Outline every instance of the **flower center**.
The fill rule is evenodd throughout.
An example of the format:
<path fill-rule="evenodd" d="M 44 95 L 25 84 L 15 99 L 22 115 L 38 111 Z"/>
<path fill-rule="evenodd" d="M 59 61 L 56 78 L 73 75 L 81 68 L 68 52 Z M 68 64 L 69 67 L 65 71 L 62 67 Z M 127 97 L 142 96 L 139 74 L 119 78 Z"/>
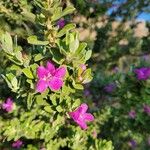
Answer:
<path fill-rule="evenodd" d="M 50 81 L 52 77 L 52 76 L 49 72 L 48 75 L 44 76 L 43 80 L 44 79 L 46 81 Z"/>
<path fill-rule="evenodd" d="M 83 119 L 83 115 L 81 114 L 79 115 L 80 119 Z"/>

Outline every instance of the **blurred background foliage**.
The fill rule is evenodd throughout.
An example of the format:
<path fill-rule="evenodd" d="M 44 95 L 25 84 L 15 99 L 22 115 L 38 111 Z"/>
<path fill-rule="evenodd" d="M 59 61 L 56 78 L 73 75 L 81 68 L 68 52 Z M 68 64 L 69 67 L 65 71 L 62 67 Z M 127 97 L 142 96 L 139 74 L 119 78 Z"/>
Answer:
<path fill-rule="evenodd" d="M 150 105 L 149 81 L 138 82 L 132 70 L 137 67 L 150 66 L 150 20 L 141 19 L 141 14 L 146 14 L 150 16 L 150 0 L 75 0 L 71 0 L 75 7 L 76 11 L 73 16 L 65 17 L 66 22 L 75 22 L 77 26 L 77 29 L 80 33 L 80 40 L 88 42 L 88 46 L 92 49 L 92 57 L 88 64 L 93 70 L 93 81 L 85 87 L 84 96 L 94 109 L 100 109 L 101 113 L 97 115 L 98 124 L 101 132 L 97 137 L 103 137 L 109 140 L 111 139 L 116 150 L 126 150 L 134 148 L 138 150 L 146 150 L 150 149 L 150 141 L 148 141 L 150 134 L 149 125 L 150 117 L 143 112 L 143 105 L 146 104 Z M 39 9 L 40 0 L 31 0 L 33 1 L 25 0 L 0 0 L 0 34 L 5 31 L 9 31 L 13 37 L 16 35 L 21 45 L 24 45 L 24 39 L 30 35 L 37 33 L 39 29 L 35 22 L 38 18 L 34 15 L 39 13 Z M 0 50 L 0 73 L 2 73 L 4 69 L 10 62 L 5 61 L 5 56 L 4 57 Z M 104 87 L 112 83 L 115 84 L 117 88 L 112 92 L 108 92 Z M 136 119 L 130 119 L 128 116 L 128 112 L 133 109 L 138 113 Z M 65 0 L 62 3 L 63 8 L 70 1 Z M 134 139 L 135 144 L 130 141 Z M 1 90 L 5 90 L 2 87 Z"/>
<path fill-rule="evenodd" d="M 102 125 L 101 134 L 99 135 L 107 139 L 112 140 L 116 150 L 126 150 L 131 149 L 146 150 L 150 149 L 150 143 L 149 139 L 150 135 L 148 123 L 150 118 L 148 115 L 144 114 L 143 109 L 143 104 L 150 104 L 150 96 L 148 92 L 148 81 L 142 83 L 138 82 L 133 72 L 134 68 L 146 66 L 150 66 L 150 17 L 150 0 L 86 0 L 72 1 L 76 8 L 78 14 L 72 20 L 77 23 L 78 30 L 80 31 L 80 39 L 86 41 L 92 49 L 93 54 L 89 64 L 93 69 L 94 75 L 92 83 L 86 87 L 85 93 L 88 99 L 95 103 L 95 106 L 101 109 L 105 107 L 110 108 L 110 114 L 108 118 L 108 122 Z M 131 110 L 135 110 L 137 114 L 136 119 L 132 119 L 127 115 Z M 115 84 L 114 91 L 109 92 L 104 88 L 111 84 Z"/>

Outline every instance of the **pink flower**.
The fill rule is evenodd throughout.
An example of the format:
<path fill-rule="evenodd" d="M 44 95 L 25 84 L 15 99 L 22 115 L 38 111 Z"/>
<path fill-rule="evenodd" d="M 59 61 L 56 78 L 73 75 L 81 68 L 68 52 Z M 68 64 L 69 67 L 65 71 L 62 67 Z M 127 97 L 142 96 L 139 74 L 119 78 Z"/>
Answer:
<path fill-rule="evenodd" d="M 6 102 L 2 104 L 2 108 L 8 112 L 11 112 L 13 109 L 13 100 L 11 98 L 7 98 Z"/>
<path fill-rule="evenodd" d="M 18 141 L 14 141 L 12 144 L 12 147 L 15 148 L 20 148 L 23 144 L 24 143 L 20 140 L 16 140 Z"/>
<path fill-rule="evenodd" d="M 150 106 L 148 105 L 144 105 L 143 108 L 145 113 L 147 113 L 147 115 L 150 115 Z"/>
<path fill-rule="evenodd" d="M 135 110 L 131 110 L 128 114 L 129 118 L 134 119 L 135 119 L 136 115 L 136 114 Z"/>
<path fill-rule="evenodd" d="M 37 85 L 36 90 L 37 88 L 37 91 L 41 93 L 45 91 L 48 87 L 52 90 L 55 91 L 59 90 L 63 85 L 63 79 L 66 73 L 66 68 L 64 67 L 60 67 L 56 69 L 54 65 L 50 62 L 48 60 L 46 67 L 46 68 L 43 66 L 39 66 L 37 70 L 37 74 L 39 79 Z"/>
<path fill-rule="evenodd" d="M 86 112 L 88 108 L 87 104 L 83 103 L 85 104 L 81 104 L 75 111 L 69 113 L 70 117 L 83 129 L 87 129 L 87 125 L 86 122 L 89 122 L 94 120 L 94 116 L 92 114 L 88 113 L 86 113 Z"/>

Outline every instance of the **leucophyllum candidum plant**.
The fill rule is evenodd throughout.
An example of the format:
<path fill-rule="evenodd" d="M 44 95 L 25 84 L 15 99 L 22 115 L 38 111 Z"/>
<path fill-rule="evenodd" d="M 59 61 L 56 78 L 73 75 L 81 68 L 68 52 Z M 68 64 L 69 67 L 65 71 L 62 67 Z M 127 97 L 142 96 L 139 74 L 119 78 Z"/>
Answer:
<path fill-rule="evenodd" d="M 113 96 L 111 100 L 112 105 L 111 106 L 111 112 L 110 119 L 108 119 L 108 122 L 104 124 L 103 129 L 101 133 L 109 139 L 112 139 L 115 149 L 141 149 L 146 150 L 150 149 L 149 139 L 150 135 L 149 127 L 148 123 L 150 120 L 150 65 L 149 61 L 145 60 L 140 61 L 139 59 L 139 62 L 135 65 L 136 64 L 132 65 L 131 66 L 128 72 L 115 74 L 117 80 L 116 81 L 116 91 L 117 91 Z"/>
<path fill-rule="evenodd" d="M 87 150 L 112 150 L 113 148 L 111 143 L 101 139 L 97 136 L 99 132 L 99 126 L 96 112 L 94 113 L 90 108 L 88 111 L 88 103 L 82 96 L 84 85 L 92 80 L 91 70 L 86 63 L 91 56 L 91 50 L 88 50 L 86 43 L 79 43 L 79 35 L 75 28 L 75 24 L 66 22 L 65 19 L 66 15 L 71 14 L 74 10 L 74 8 L 68 0 L 65 7 L 63 6 L 60 0 L 48 0 L 46 1 L 36 1 L 39 11 L 36 15 L 36 23 L 40 31 L 34 34 L 37 34 L 28 37 L 25 43 L 19 45 L 17 41 L 17 36 L 13 37 L 7 32 L 0 35 L 1 49 L 5 59 L 7 59 L 6 68 L 1 70 L 2 88 L 0 98 L 1 107 L 0 126 L 0 148 L 37 150 L 41 149 L 52 150 L 66 149 L 81 150 L 89 149 Z"/>

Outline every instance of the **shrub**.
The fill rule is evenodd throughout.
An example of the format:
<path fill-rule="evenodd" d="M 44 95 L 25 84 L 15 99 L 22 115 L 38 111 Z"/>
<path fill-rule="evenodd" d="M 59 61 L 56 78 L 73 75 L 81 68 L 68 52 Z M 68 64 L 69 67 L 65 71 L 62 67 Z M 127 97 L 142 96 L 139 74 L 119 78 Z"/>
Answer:
<path fill-rule="evenodd" d="M 32 150 L 41 149 L 53 150 L 62 149 L 71 149 L 80 150 L 84 149 L 93 150 L 112 150 L 113 148 L 111 141 L 102 140 L 99 136 L 99 122 L 104 123 L 107 119 L 107 115 L 100 114 L 99 112 L 94 109 L 90 109 L 91 113 L 87 113 L 88 106 L 85 98 L 83 101 L 83 93 L 84 85 L 92 80 L 92 76 L 91 69 L 87 67 L 86 62 L 91 56 L 91 50 L 87 49 L 87 44 L 83 42 L 79 43 L 79 35 L 75 28 L 75 24 L 61 22 L 63 17 L 65 21 L 65 16 L 72 13 L 74 9 L 70 2 L 66 2 L 66 6 L 62 6 L 61 0 L 54 0 L 41 1 L 37 0 L 35 5 L 39 7 L 34 22 L 38 28 L 34 35 L 29 36 L 25 42 L 18 43 L 18 39 L 16 36 L 12 37 L 8 32 L 3 32 L 0 37 L 1 45 L 1 52 L 3 56 L 3 60 L 1 70 L 2 75 L 1 82 L 0 101 L 1 105 L 0 128 L 1 126 L 0 135 L 0 149 L 9 148 L 7 149 L 16 148 Z M 5 18 L 12 17 L 4 14 L 3 21 Z M 16 5 L 18 7 L 23 3 L 20 3 Z M 26 14 L 30 14 L 30 8 Z M 19 13 L 14 16 L 20 17 Z M 6 2 L 1 2 L 4 4 L 10 4 Z M 19 22 L 23 23 L 22 18 Z M 11 6 L 16 7 L 14 3 Z M 15 28 L 16 24 L 11 26 Z M 103 116 L 101 120 L 98 117 Z M 88 126 L 85 124 L 89 121 Z"/>

